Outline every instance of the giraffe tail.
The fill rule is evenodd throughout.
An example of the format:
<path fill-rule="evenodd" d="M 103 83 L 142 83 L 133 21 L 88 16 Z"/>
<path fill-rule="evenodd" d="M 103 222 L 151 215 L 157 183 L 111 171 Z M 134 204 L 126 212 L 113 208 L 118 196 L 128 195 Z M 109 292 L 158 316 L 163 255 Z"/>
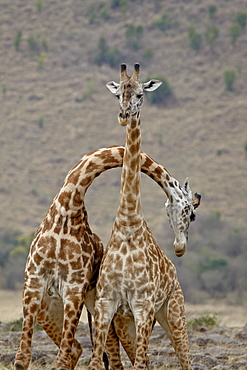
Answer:
<path fill-rule="evenodd" d="M 88 309 L 87 311 L 88 323 L 89 326 L 90 336 L 92 346 L 93 348 L 93 337 L 92 320 L 92 316 Z M 106 370 L 109 370 L 109 363 L 108 358 L 106 352 L 104 352 L 103 355 L 103 359 L 104 365 Z"/>

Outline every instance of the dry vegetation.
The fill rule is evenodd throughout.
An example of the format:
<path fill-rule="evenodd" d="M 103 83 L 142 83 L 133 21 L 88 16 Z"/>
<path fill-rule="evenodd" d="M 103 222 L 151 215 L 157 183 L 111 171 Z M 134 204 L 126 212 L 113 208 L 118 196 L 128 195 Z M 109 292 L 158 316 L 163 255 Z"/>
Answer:
<path fill-rule="evenodd" d="M 202 193 L 202 203 L 198 211 L 197 220 L 190 230 L 190 242 L 196 252 L 196 243 L 203 238 L 196 234 L 198 229 L 203 236 L 202 218 L 217 214 L 227 223 L 225 228 L 214 232 L 214 238 L 222 240 L 223 245 L 218 252 L 224 254 L 224 240 L 222 234 L 228 229 L 245 230 L 246 216 L 246 192 L 247 136 L 246 127 L 247 63 L 246 52 L 247 30 L 243 28 L 234 46 L 231 41 L 230 31 L 238 11 L 246 11 L 245 0 L 226 1 L 220 0 L 215 1 L 217 8 L 214 17 L 210 17 L 209 6 L 215 4 L 210 1 L 158 1 L 120 1 L 128 7 L 111 7 L 113 1 L 69 0 L 38 1 L 0 0 L 0 39 L 1 43 L 0 64 L 0 151 L 0 202 L 1 236 L 7 229 L 20 230 L 25 236 L 37 229 L 69 169 L 76 164 L 83 154 L 100 147 L 125 143 L 125 132 L 117 122 L 118 104 L 104 86 L 109 80 L 118 80 L 120 62 L 126 62 L 131 70 L 135 61 L 141 62 L 141 77 L 144 82 L 149 76 L 164 76 L 172 87 L 173 97 L 160 105 L 152 105 L 145 101 L 142 113 L 142 149 L 163 165 L 182 183 L 188 175 L 192 190 Z M 88 191 L 86 200 L 91 227 L 102 239 L 105 245 L 109 237 L 118 202 L 120 181 L 120 169 L 101 175 Z M 146 219 L 160 246 L 165 248 L 175 261 L 171 246 L 172 235 L 168 228 L 164 208 L 165 197 L 158 186 L 142 176 L 142 201 Z M 95 64 L 95 57 L 99 51 L 99 40 L 103 36 L 112 57 L 120 53 L 120 61 L 113 67 L 106 62 Z M 197 51 L 189 47 L 188 30 L 191 24 L 202 37 L 201 49 Z M 215 24 L 220 33 L 211 47 L 204 35 L 209 26 Z M 234 69 L 236 77 L 232 91 L 228 91 L 224 82 L 224 71 Z M 153 25 L 164 12 L 169 16 L 169 28 L 163 31 Z M 140 25 L 138 37 L 126 38 L 126 32 L 130 25 Z M 238 270 L 245 271 L 246 252 L 239 268 L 237 261 L 231 272 L 233 277 Z M 196 259 L 188 251 L 183 259 L 190 269 Z M 194 289 L 194 296 L 185 286 L 188 295 L 198 302 L 204 298 Z M 178 264 L 182 280 L 191 276 Z M 211 278 L 225 281 L 224 276 L 216 275 Z M 239 299 L 236 286 L 236 293 L 230 300 Z M 10 264 L 9 269 L 14 276 L 14 267 Z M 25 262 L 20 260 L 22 270 Z M 210 240 L 205 240 L 207 248 Z"/>

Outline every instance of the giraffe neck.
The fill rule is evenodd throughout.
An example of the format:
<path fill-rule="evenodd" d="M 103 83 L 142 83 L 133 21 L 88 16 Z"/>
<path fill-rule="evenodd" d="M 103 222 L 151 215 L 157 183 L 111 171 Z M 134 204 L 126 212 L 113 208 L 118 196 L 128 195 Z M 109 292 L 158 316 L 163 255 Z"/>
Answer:
<path fill-rule="evenodd" d="M 84 198 L 87 190 L 96 177 L 107 170 L 123 166 L 123 157 L 125 162 L 123 169 L 129 174 L 129 181 L 124 181 L 121 187 L 121 201 L 123 207 L 126 207 L 125 197 L 122 197 L 122 192 L 130 187 L 137 201 L 136 204 L 140 207 L 140 165 L 141 171 L 153 179 L 163 190 L 171 202 L 183 196 L 181 188 L 178 181 L 170 175 L 168 171 L 164 167 L 153 160 L 142 151 L 139 159 L 130 161 L 133 149 L 130 144 L 128 153 L 123 146 L 117 146 L 99 149 L 91 153 L 86 154 L 72 170 L 68 174 L 60 191 L 56 197 L 55 201 L 61 214 L 66 215 L 72 215 L 76 216 L 79 212 L 86 214 L 86 210 L 84 204 Z M 138 166 L 138 171 L 134 171 L 137 178 L 138 193 L 133 187 L 133 172 L 129 172 L 133 167 Z M 126 180 L 127 177 L 124 175 L 122 180 Z M 138 146 L 140 148 L 140 136 Z M 135 135 L 139 132 L 137 131 Z"/>
<path fill-rule="evenodd" d="M 133 116 L 129 124 L 127 124 L 126 135 L 126 141 L 121 179 L 120 198 L 120 203 L 117 214 L 116 220 L 118 220 L 122 226 L 132 227 L 137 226 L 142 222 L 142 214 L 140 194 L 140 173 L 141 167 L 140 152 L 141 142 L 140 121 L 140 117 Z"/>

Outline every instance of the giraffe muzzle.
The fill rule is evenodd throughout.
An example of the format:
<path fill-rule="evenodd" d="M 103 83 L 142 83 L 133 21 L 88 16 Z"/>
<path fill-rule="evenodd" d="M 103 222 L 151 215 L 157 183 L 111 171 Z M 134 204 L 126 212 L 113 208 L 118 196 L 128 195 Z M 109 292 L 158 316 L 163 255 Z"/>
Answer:
<path fill-rule="evenodd" d="M 118 120 L 120 124 L 120 125 L 125 126 L 126 126 L 130 118 L 130 114 L 129 110 L 125 110 L 127 111 L 120 111 L 119 115 L 118 116 Z"/>
<path fill-rule="evenodd" d="M 175 241 L 174 244 L 174 250 L 177 257 L 179 257 L 183 256 L 186 251 L 187 243 L 179 243 Z"/>

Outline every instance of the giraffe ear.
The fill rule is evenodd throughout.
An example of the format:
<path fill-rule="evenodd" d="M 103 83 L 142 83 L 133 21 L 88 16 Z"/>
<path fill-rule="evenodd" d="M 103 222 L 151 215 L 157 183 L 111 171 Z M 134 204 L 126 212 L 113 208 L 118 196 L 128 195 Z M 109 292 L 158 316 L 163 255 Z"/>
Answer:
<path fill-rule="evenodd" d="M 193 202 L 194 209 L 198 208 L 200 204 L 201 199 L 201 195 L 197 193 L 195 193 L 193 199 L 192 198 Z"/>
<path fill-rule="evenodd" d="M 113 81 L 111 81 L 107 83 L 106 86 L 113 94 L 116 94 L 117 91 L 120 85 L 120 84 L 117 83 Z"/>
<path fill-rule="evenodd" d="M 161 81 L 152 79 L 152 80 L 149 81 L 145 83 L 143 83 L 143 90 L 146 91 L 153 91 L 157 89 L 162 83 Z"/>
<path fill-rule="evenodd" d="M 185 190 L 185 192 L 189 194 L 191 190 L 190 191 L 189 182 L 188 178 L 186 178 L 184 183 L 183 186 L 183 190 Z"/>

